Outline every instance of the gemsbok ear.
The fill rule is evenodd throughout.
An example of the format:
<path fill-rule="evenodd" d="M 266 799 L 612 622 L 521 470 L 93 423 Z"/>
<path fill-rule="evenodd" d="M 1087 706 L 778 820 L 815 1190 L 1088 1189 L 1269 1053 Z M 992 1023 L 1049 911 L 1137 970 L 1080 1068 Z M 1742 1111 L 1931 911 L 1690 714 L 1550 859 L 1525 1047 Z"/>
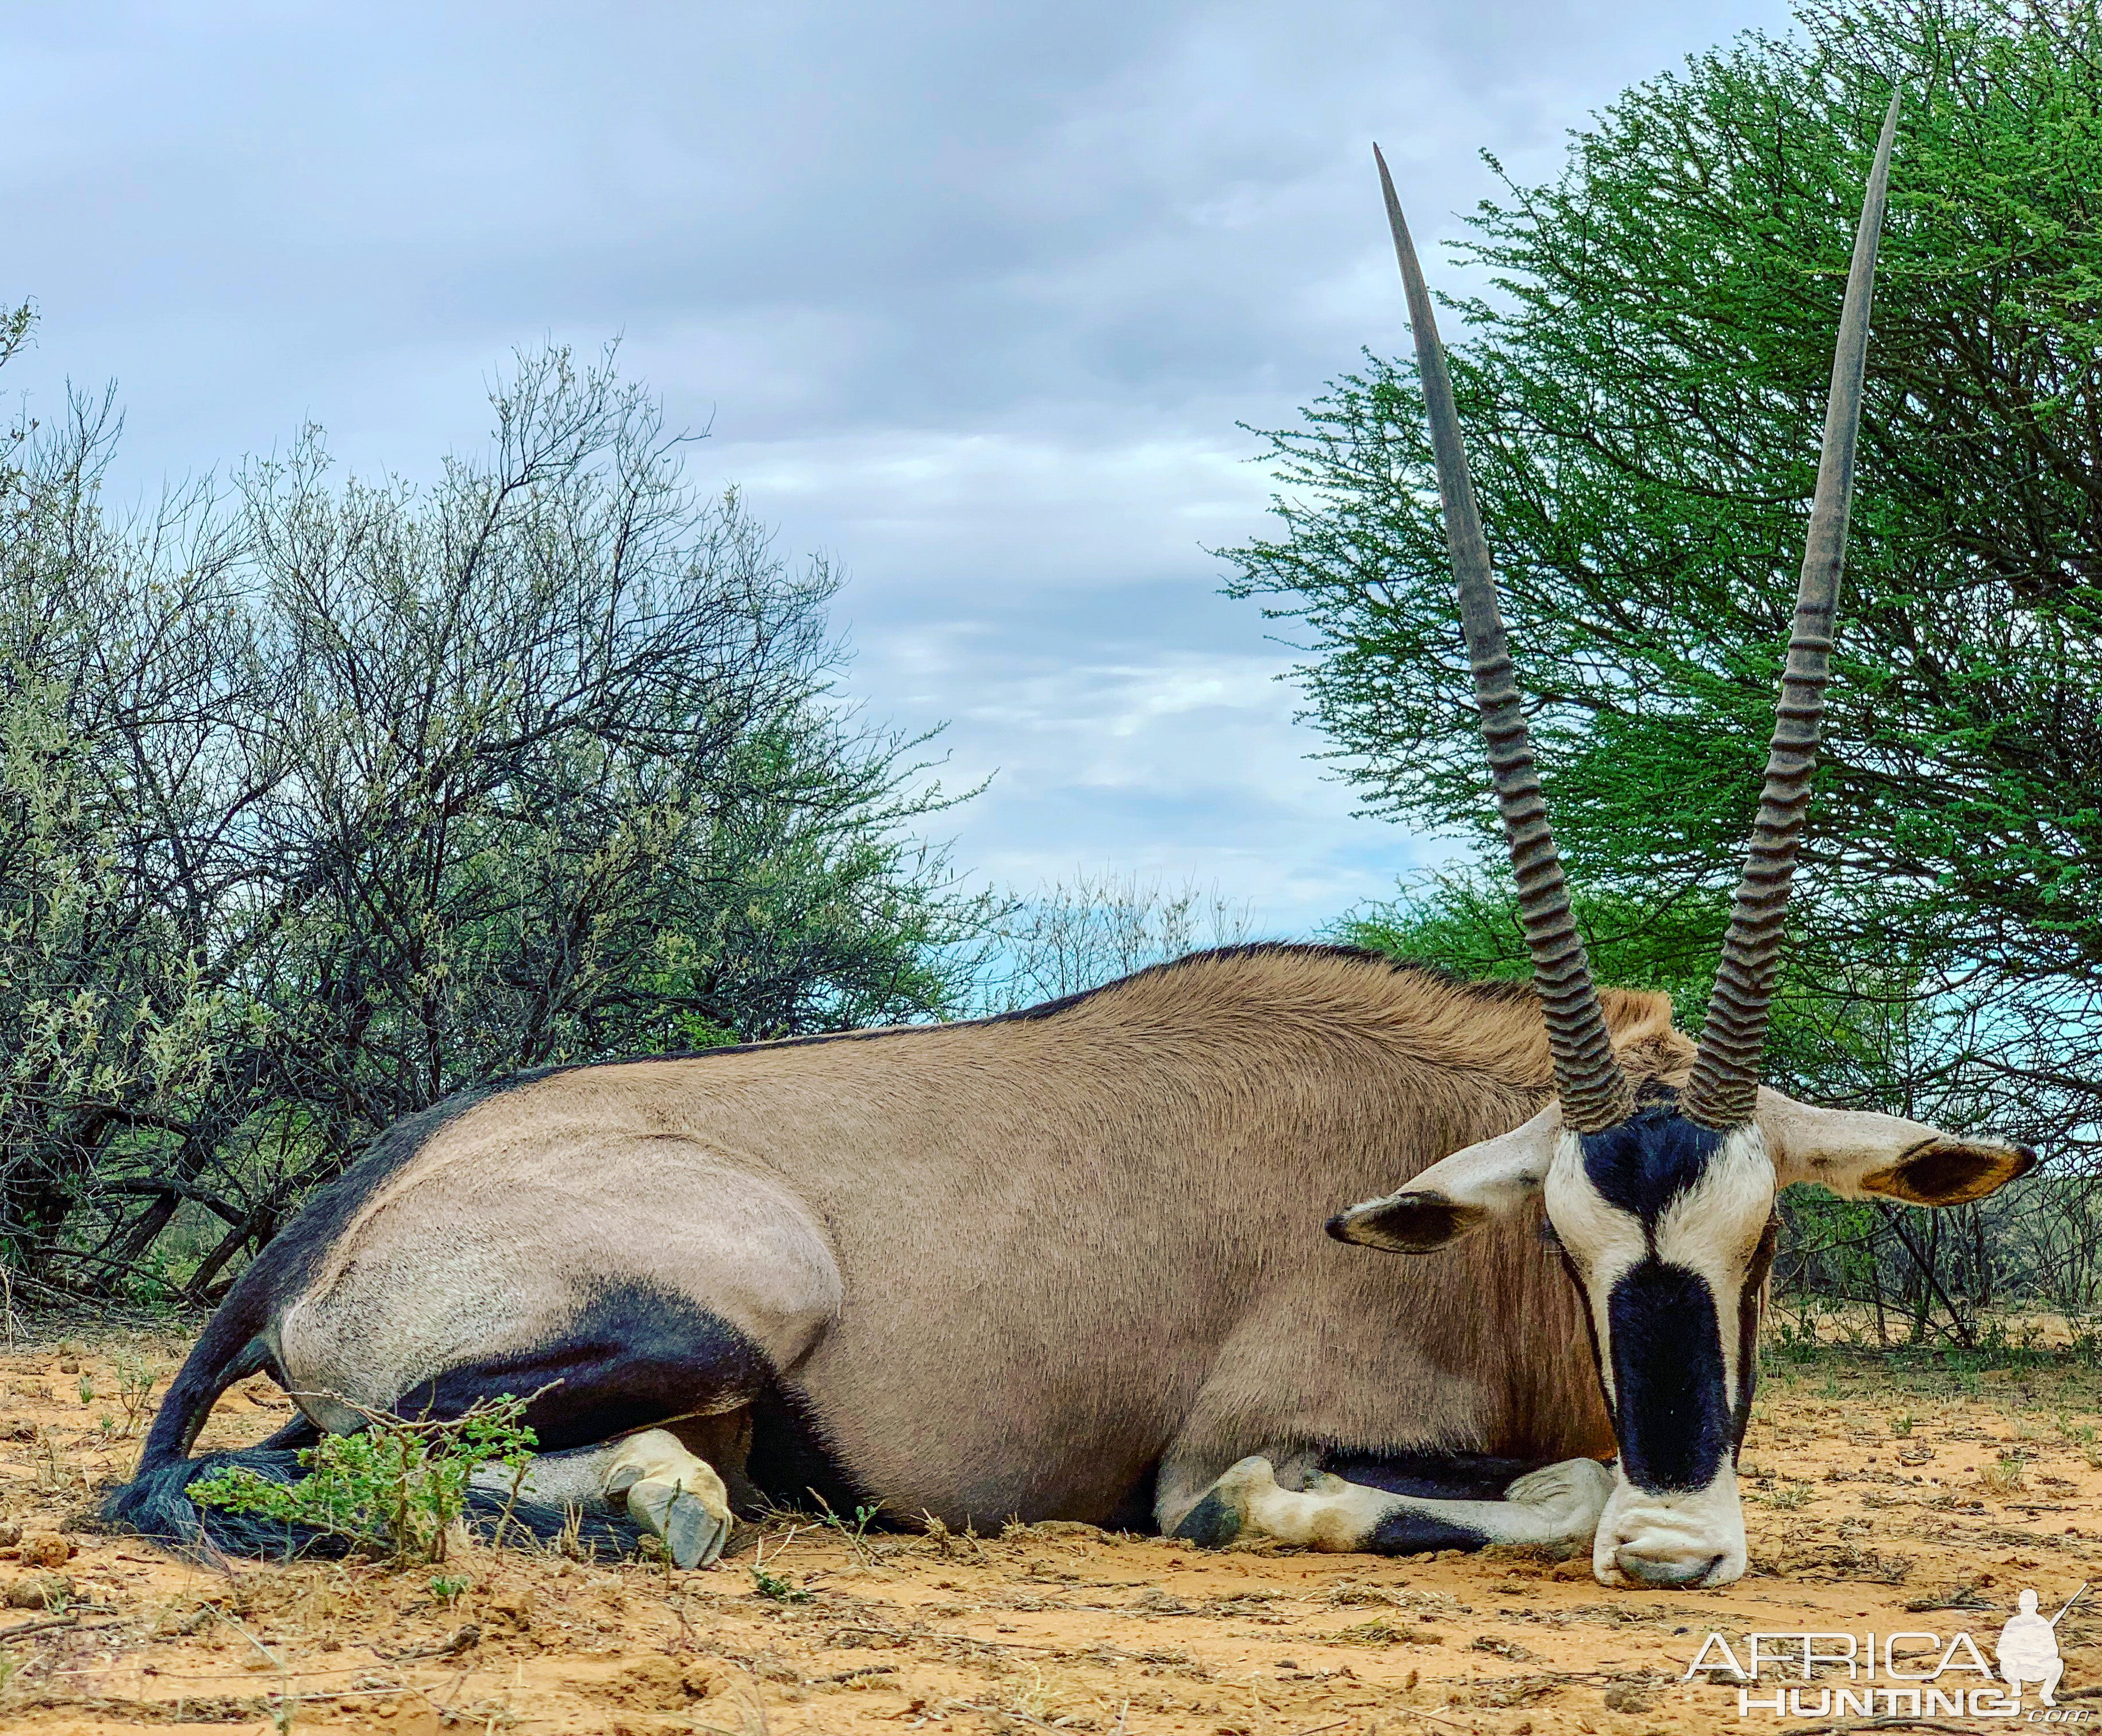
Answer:
<path fill-rule="evenodd" d="M 1328 1221 L 1328 1233 L 1339 1241 L 1390 1251 L 1421 1254 L 1435 1251 L 1499 1218 L 1514 1215 L 1539 1193 L 1563 1128 L 1559 1101 L 1517 1130 L 1452 1154 L 1422 1171 L 1400 1193 L 1350 1207 Z"/>
<path fill-rule="evenodd" d="M 2037 1156 L 2028 1148 L 1962 1138 L 1929 1126 L 1881 1114 L 1815 1108 L 1762 1087 L 1758 1094 L 1757 1121 L 1773 1162 L 1778 1185 L 1812 1181 L 1845 1197 L 1878 1196 L 1918 1206 L 1944 1207 L 1981 1200 L 2037 1166 Z"/>

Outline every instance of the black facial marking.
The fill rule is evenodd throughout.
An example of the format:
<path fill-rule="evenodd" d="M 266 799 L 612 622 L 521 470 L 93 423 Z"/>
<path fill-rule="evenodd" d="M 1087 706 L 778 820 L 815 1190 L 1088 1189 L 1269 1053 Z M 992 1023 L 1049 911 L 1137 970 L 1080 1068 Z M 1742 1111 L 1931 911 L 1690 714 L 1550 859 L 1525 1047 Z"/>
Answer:
<path fill-rule="evenodd" d="M 1651 1257 L 1635 1264 L 1614 1282 L 1608 1308 L 1616 1400 L 1615 1421 L 1624 1471 L 1630 1481 L 1645 1492 L 1687 1491 L 1705 1488 L 1714 1479 L 1734 1442 L 1732 1409 L 1725 1387 L 1717 1308 L 1710 1286 L 1700 1274 Z"/>
<path fill-rule="evenodd" d="M 1556 1244 L 1564 1273 L 1576 1292 L 1580 1305 L 1580 1311 L 1591 1353 L 1603 1409 L 1610 1419 L 1615 1416 L 1614 1402 L 1605 1378 L 1604 1361 L 1601 1355 L 1594 1313 L 1589 1302 L 1588 1293 L 1581 1273 L 1567 1248 L 1558 1241 Z"/>
<path fill-rule="evenodd" d="M 494 1353 L 456 1366 L 399 1396 L 393 1407 L 401 1415 L 458 1415 L 477 1401 L 507 1394 L 534 1398 L 526 1416 L 543 1452 L 587 1445 L 698 1411 L 727 1411 L 761 1395 L 773 1384 L 773 1371 L 763 1354 L 738 1330 L 677 1293 L 643 1284 L 607 1283 L 542 1344 L 526 1349 Z"/>
<path fill-rule="evenodd" d="M 1421 1512 L 1401 1508 L 1384 1517 L 1361 1546 L 1370 1552 L 1393 1556 L 1411 1555 L 1445 1549 L 1479 1550 L 1492 1541 L 1487 1534 Z"/>
<path fill-rule="evenodd" d="M 1671 1202 L 1697 1185 L 1723 1143 L 1724 1135 L 1678 1115 L 1675 1100 L 1667 1093 L 1653 1096 L 1628 1121 L 1599 1132 L 1581 1135 L 1585 1171 L 1594 1187 L 1609 1205 L 1639 1217 L 1649 1232 Z"/>

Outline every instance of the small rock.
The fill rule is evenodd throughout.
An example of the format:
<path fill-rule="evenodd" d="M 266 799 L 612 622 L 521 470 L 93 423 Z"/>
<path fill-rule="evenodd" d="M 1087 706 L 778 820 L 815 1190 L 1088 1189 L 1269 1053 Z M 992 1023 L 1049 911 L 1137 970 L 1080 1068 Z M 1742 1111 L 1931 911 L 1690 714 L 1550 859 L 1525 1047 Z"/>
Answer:
<path fill-rule="evenodd" d="M 43 1574 L 23 1574 L 12 1580 L 6 1589 L 5 1601 L 7 1608 L 42 1611 L 60 1607 L 73 1597 L 73 1582 L 61 1575 Z"/>
<path fill-rule="evenodd" d="M 490 1592 L 481 1599 L 478 1606 L 481 1615 L 494 1633 L 526 1632 L 531 1627 L 534 1599 L 530 1589 L 517 1588 Z"/>
<path fill-rule="evenodd" d="M 695 1698 L 710 1698 L 733 1691 L 737 1685 L 737 1675 L 728 1665 L 716 1658 L 701 1658 L 691 1663 L 684 1672 L 682 1683 L 685 1694 Z"/>
<path fill-rule="evenodd" d="M 21 1543 L 22 1528 L 18 1521 L 0 1521 L 0 1548 L 13 1548 Z"/>
<path fill-rule="evenodd" d="M 77 1357 L 69 1356 L 61 1358 L 59 1366 L 60 1373 L 77 1375 L 80 1371 L 81 1365 Z"/>
<path fill-rule="evenodd" d="M 665 1710 L 684 1704 L 686 1696 L 681 1669 L 672 1659 L 659 1653 L 635 1660 L 622 1670 L 616 1679 L 616 1692 L 632 1704 L 641 1708 Z"/>
<path fill-rule="evenodd" d="M 1654 1704 L 1653 1697 L 1645 1688 L 1632 1684 L 1625 1684 L 1607 1690 L 1603 1697 L 1604 1703 L 1609 1709 L 1625 1713 L 1634 1714 L 1648 1712 Z"/>
<path fill-rule="evenodd" d="M 75 1553 L 75 1547 L 68 1539 L 54 1533 L 31 1533 L 23 1538 L 20 1546 L 21 1560 L 29 1566 L 43 1568 L 62 1567 Z"/>

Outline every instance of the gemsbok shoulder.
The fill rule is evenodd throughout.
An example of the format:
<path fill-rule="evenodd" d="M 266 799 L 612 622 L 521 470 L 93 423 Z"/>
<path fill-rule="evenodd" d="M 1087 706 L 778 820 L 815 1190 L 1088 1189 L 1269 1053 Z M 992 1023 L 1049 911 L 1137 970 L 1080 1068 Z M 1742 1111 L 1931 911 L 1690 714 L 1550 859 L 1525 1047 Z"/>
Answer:
<path fill-rule="evenodd" d="M 1545 818 L 1431 308 L 1384 162 L 1378 166 L 1411 313 L 1467 646 L 1535 975 L 1532 986 L 1472 984 L 1345 948 L 1267 945 L 1201 954 L 1024 1013 L 548 1070 L 458 1095 L 394 1127 L 263 1251 L 207 1325 L 157 1415 L 135 1480 L 109 1497 L 107 1518 L 184 1548 L 251 1552 L 314 1541 L 190 1499 L 192 1481 L 233 1464 L 288 1480 L 320 1432 L 356 1430 L 371 1410 L 450 1415 L 496 1395 L 527 1396 L 539 1446 L 514 1516 L 545 1530 L 574 1508 L 607 1533 L 655 1534 L 681 1567 L 715 1560 L 739 1506 L 767 1498 L 961 1524 L 1061 1518 L 1158 1530 L 1213 1546 L 1239 1537 L 1392 1554 L 1507 1541 L 1582 1547 L 1606 1583 L 1716 1586 L 1746 1565 L 1734 1464 L 1750 1406 L 1776 1190 L 1798 1180 L 1930 1207 L 1979 1199 L 2032 1167 L 2031 1153 L 1882 1114 L 1810 1107 L 1758 1084 L 1786 899 L 1814 764 L 1849 503 L 1873 277 L 1896 105 L 1878 143 L 1847 282 L 1806 558 L 1758 823 L 1699 1047 L 1673 1029 L 1666 997 L 1593 987 Z M 259 1370 L 293 1394 L 302 1416 L 257 1448 L 187 1457 L 218 1394 Z"/>

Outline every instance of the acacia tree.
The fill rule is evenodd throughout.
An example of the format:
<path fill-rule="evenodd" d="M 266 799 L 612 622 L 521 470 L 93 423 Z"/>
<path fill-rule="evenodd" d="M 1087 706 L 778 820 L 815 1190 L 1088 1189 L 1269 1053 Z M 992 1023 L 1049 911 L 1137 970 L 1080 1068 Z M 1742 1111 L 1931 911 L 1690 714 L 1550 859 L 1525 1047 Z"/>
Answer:
<path fill-rule="evenodd" d="M 318 435 L 239 472 L 229 496 L 199 490 L 130 518 L 104 508 L 98 485 L 113 423 L 93 405 L 17 448 L 0 517 L 0 1252 L 20 1278 L 69 1293 L 215 1295 L 293 1209 L 383 1127 L 461 1086 L 543 1064 L 843 1028 L 947 1011 L 967 990 L 957 941 L 977 919 L 910 823 L 944 804 L 910 740 L 862 726 L 831 687 L 842 654 L 826 622 L 836 581 L 821 563 L 792 569 L 737 499 L 696 494 L 650 400 L 603 365 L 579 369 L 562 352 L 523 360 L 495 398 L 496 438 L 486 454 L 454 461 L 430 489 L 335 479 Z"/>
<path fill-rule="evenodd" d="M 1216 884 L 1206 889 L 1191 879 L 1174 886 L 1140 874 L 1082 873 L 1040 887 L 1032 896 L 1011 892 L 991 909 L 976 967 L 978 1009 L 990 1015 L 1007 1012 L 1080 993 L 1199 949 L 1239 946 L 1249 941 L 1253 929 L 1248 906 L 1228 898 Z"/>
<path fill-rule="evenodd" d="M 1750 35 L 1628 92 L 1576 136 L 1560 175 L 1480 206 L 1457 251 L 1488 272 L 1494 294 L 1452 305 L 1468 334 L 1452 351 L 1454 381 L 1557 835 L 1577 884 L 1638 906 L 1718 917 L 1750 826 L 1816 462 L 1818 432 L 1860 185 L 1894 81 L 1906 95 L 1878 279 L 1851 540 L 1823 755 L 1793 913 L 1806 991 L 1937 1033 L 1860 1090 L 1891 1108 L 2000 1128 L 2058 1151 L 2095 1142 L 2102 1118 L 2102 28 L 2095 0 L 1809 0 L 1789 38 Z M 1271 441 L 1280 532 L 1231 551 L 1231 591 L 1300 624 L 1313 711 L 1373 808 L 1431 828 L 1488 835 L 1492 826 L 1413 362 L 1369 356 Z"/>

